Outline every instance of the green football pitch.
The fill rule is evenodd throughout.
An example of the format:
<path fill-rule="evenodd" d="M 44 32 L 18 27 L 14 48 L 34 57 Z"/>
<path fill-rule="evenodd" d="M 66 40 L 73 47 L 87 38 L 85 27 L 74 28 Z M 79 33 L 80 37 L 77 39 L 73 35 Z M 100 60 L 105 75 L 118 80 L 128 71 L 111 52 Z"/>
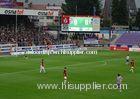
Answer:
<path fill-rule="evenodd" d="M 140 53 L 130 52 L 132 53 L 126 52 L 122 52 L 118 51 L 114 52 L 110 51 L 98 51 L 98 55 L 78 55 L 74 56 L 68 55 L 28 55 L 28 60 L 27 58 L 26 60 L 24 56 L 1 56 L 0 59 L 0 99 L 138 99 L 140 90 L 140 57 Z M 38 89 L 37 84 L 59 84 L 64 81 L 63 80 L 63 70 L 66 65 L 68 72 L 68 82 L 72 83 L 81 84 L 91 84 L 92 82 L 96 82 L 102 84 L 116 83 L 116 77 L 119 72 L 123 77 L 123 83 L 129 84 L 128 85 L 128 89 L 121 92 L 117 90 L 113 89 L 112 90 L 106 89 L 100 89 L 96 90 L 90 89 L 86 91 L 87 90 L 81 90 L 81 91 L 77 89 L 73 90 L 74 89 Z M 125 64 L 125 58 L 127 54 L 129 54 L 131 59 L 132 58 L 136 60 L 136 68 L 134 73 L 130 72 L 129 70 L 129 66 Z M 40 62 L 43 57 L 45 61 L 46 73 L 44 74 L 45 73 L 40 74 L 39 71 Z"/>

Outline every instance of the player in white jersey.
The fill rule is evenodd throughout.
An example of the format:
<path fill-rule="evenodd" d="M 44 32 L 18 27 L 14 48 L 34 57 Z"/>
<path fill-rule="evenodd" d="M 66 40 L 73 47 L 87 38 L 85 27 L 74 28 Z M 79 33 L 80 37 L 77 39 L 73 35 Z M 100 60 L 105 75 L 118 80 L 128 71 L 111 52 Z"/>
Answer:
<path fill-rule="evenodd" d="M 121 92 L 121 86 L 123 78 L 120 74 L 118 74 L 116 79 L 117 81 L 117 85 L 120 92 Z"/>
<path fill-rule="evenodd" d="M 129 64 L 130 58 L 130 56 L 128 54 L 126 57 L 126 64 Z"/>

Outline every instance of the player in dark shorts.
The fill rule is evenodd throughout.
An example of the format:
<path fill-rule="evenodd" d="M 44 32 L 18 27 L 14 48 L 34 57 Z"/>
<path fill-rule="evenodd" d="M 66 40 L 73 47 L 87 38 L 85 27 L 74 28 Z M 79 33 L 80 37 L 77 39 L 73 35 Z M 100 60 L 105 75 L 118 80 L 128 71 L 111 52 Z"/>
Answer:
<path fill-rule="evenodd" d="M 129 64 L 130 56 L 128 54 L 126 57 L 126 64 Z"/>
<path fill-rule="evenodd" d="M 44 72 L 45 73 L 46 72 L 45 69 L 44 59 L 42 59 L 40 63 L 40 73 Z"/>
<path fill-rule="evenodd" d="M 65 80 L 67 80 L 67 69 L 68 68 L 64 67 L 64 73 L 63 71 L 64 79 Z"/>
<path fill-rule="evenodd" d="M 64 68 L 63 74 L 64 78 L 64 83 L 68 82 L 67 81 L 67 68 L 65 66 Z"/>
<path fill-rule="evenodd" d="M 130 71 L 133 72 L 134 72 L 135 62 L 135 60 L 133 58 L 130 62 Z"/>

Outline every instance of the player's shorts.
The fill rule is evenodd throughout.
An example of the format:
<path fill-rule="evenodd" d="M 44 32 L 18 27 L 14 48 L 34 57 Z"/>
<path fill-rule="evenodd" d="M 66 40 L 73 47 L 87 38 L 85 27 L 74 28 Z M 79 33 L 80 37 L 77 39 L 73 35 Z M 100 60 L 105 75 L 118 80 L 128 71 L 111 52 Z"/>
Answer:
<path fill-rule="evenodd" d="M 129 62 L 128 58 L 126 61 L 127 62 Z"/>
<path fill-rule="evenodd" d="M 131 68 L 132 69 L 134 69 L 133 65 Z"/>
<path fill-rule="evenodd" d="M 121 84 L 117 83 L 118 88 L 120 88 Z"/>
<path fill-rule="evenodd" d="M 67 76 L 64 76 L 65 81 L 67 78 Z"/>

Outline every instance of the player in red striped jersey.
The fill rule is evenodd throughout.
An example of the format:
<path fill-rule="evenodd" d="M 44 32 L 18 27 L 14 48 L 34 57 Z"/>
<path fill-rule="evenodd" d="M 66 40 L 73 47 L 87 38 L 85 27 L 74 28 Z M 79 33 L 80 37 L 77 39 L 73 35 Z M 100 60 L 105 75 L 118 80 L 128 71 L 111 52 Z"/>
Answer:
<path fill-rule="evenodd" d="M 133 72 L 134 72 L 135 64 L 135 60 L 133 58 L 130 62 L 130 71 Z"/>
<path fill-rule="evenodd" d="M 40 65 L 40 73 L 44 72 L 45 73 L 46 72 L 45 69 L 44 59 L 42 59 Z"/>
<path fill-rule="evenodd" d="M 64 68 L 63 74 L 64 78 L 64 83 L 66 83 L 67 79 L 67 68 L 65 66 Z"/>

